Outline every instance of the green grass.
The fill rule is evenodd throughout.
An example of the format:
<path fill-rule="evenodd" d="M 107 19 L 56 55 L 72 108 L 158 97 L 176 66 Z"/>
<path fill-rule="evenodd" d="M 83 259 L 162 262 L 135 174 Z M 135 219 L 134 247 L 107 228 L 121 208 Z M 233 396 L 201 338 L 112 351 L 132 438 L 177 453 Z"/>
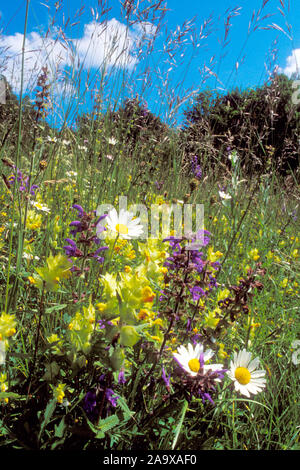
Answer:
<path fill-rule="evenodd" d="M 0 186 L 0 346 L 5 346 L 6 356 L 0 367 L 0 444 L 3 448 L 83 450 L 299 450 L 299 365 L 293 358 L 298 349 L 293 344 L 299 337 L 299 187 L 296 174 L 291 188 L 286 188 L 286 180 L 273 168 L 264 174 L 249 175 L 240 168 L 240 156 L 235 164 L 224 165 L 225 155 L 221 152 L 212 160 L 210 152 L 203 148 L 201 155 L 202 179 L 196 180 L 190 169 L 184 134 L 171 128 L 137 127 L 134 115 L 131 121 L 120 114 L 118 125 L 111 113 L 103 110 L 98 121 L 95 113 L 87 118 L 87 125 L 76 131 L 67 128 L 68 110 L 60 130 L 51 128 L 41 119 L 33 135 L 23 132 L 21 118 L 15 147 L 4 143 L 1 148 L 0 172 L 7 178 Z M 108 247 L 102 264 L 87 255 L 99 247 L 95 242 L 94 212 L 100 204 L 110 204 L 118 209 L 119 196 L 127 196 L 129 204 L 144 204 L 149 212 L 152 204 L 204 204 L 204 226 L 211 234 L 210 242 L 201 255 L 218 284 L 201 303 L 191 301 L 190 287 L 200 276 L 191 268 L 172 278 L 172 270 L 161 273 L 167 250 L 171 254 L 168 242 L 146 240 L 144 247 L 136 241 L 105 240 Z M 214 404 L 198 395 L 188 395 L 190 382 L 176 373 L 173 352 L 182 344 L 187 345 L 196 333 L 201 335 L 199 341 L 214 351 L 213 362 L 222 363 L 227 370 L 234 353 L 245 348 L 260 359 L 261 368 L 266 371 L 266 386 L 261 392 L 249 398 L 237 393 L 227 375 L 212 392 Z M 218 296 L 228 288 L 225 298 L 233 297 L 239 282 L 247 282 L 250 270 L 260 269 L 247 293 L 247 310 L 241 311 L 241 302 L 232 300 L 239 313 L 230 321 L 225 321 L 226 309 L 222 310 Z M 79 235 L 72 237 L 70 223 L 79 217 L 72 204 L 79 204 L 92 217 L 82 233 L 88 237 L 80 244 Z M 73 260 L 79 272 L 64 272 L 66 238 L 75 239 L 84 255 Z M 10 158 L 30 182 L 39 186 L 35 196 L 20 188 L 21 183 L 4 184 L 17 171 L 6 163 Z M 85 405 L 85 398 L 89 392 L 97 390 L 97 416 L 90 416 Z M 115 76 L 115 90 L 122 89 L 130 78 L 119 71 Z M 112 90 L 100 97 L 109 109 L 117 109 Z M 172 290 L 167 303 L 159 300 L 161 290 L 170 285 Z M 119 397 L 114 406 L 105 394 L 112 388 Z M 49 213 L 32 206 L 33 200 L 48 207 Z M 212 271 L 213 253 L 220 264 L 220 270 Z M 170 380 L 170 389 L 162 379 L 162 366 Z M 126 383 L 118 382 L 119 371 L 125 372 Z M 220 188 L 232 196 L 227 200 L 221 199 Z M 144 301 L 142 292 L 145 286 L 151 301 Z M 187 327 L 188 320 L 192 322 L 192 332 Z M 101 319 L 105 328 L 96 327 Z M 22 92 L 19 116 L 22 117 Z M 101 376 L 105 376 L 106 383 L 99 382 Z M 117 295 L 114 285 L 119 282 Z"/>

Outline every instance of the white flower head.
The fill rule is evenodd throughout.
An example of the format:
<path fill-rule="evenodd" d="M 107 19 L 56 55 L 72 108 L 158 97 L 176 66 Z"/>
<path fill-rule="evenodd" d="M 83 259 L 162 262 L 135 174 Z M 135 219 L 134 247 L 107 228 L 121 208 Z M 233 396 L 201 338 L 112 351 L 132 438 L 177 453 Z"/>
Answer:
<path fill-rule="evenodd" d="M 214 353 L 209 349 L 204 351 L 203 345 L 198 343 L 195 347 L 190 342 L 186 347 L 182 345 L 178 348 L 177 353 L 172 353 L 175 359 L 179 364 L 188 374 L 195 377 L 202 366 L 204 374 L 210 370 L 214 371 L 223 369 L 223 364 L 206 364 L 212 357 Z"/>
<path fill-rule="evenodd" d="M 119 215 L 114 207 L 113 208 L 108 214 L 106 218 L 103 221 L 108 231 L 113 232 L 115 238 L 115 234 L 118 234 L 120 238 L 128 239 L 137 238 L 143 234 L 143 227 L 140 223 L 140 218 L 134 218 L 134 214 L 123 209 L 121 209 Z M 102 233 L 102 227 L 99 227 L 99 232 Z"/>
<path fill-rule="evenodd" d="M 248 397 L 249 398 L 251 394 L 255 395 L 261 391 L 265 386 L 266 381 L 265 376 L 265 370 L 257 370 L 259 366 L 259 359 L 257 358 L 251 360 L 252 354 L 244 349 L 237 353 L 235 351 L 233 359 L 230 364 L 230 369 L 227 373 L 229 377 L 234 383 L 235 390 Z"/>
<path fill-rule="evenodd" d="M 108 143 L 111 145 L 116 145 L 117 144 L 117 140 L 113 137 L 112 137 L 108 139 Z"/>
<path fill-rule="evenodd" d="M 219 195 L 221 199 L 227 200 L 231 199 L 231 196 L 223 191 L 219 191 Z"/>
<path fill-rule="evenodd" d="M 44 212 L 50 213 L 50 208 L 47 207 L 47 206 L 40 203 L 36 201 L 31 201 L 31 203 L 35 208 Z"/>
<path fill-rule="evenodd" d="M 235 152 L 232 153 L 228 155 L 228 159 L 235 165 L 237 162 L 239 158 L 238 154 Z"/>

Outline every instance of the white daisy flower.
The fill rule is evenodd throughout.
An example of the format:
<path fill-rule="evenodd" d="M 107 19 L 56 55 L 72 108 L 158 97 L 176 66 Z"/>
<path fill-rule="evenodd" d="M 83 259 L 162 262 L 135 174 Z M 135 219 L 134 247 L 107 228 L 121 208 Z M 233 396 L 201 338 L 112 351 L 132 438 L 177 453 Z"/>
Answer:
<path fill-rule="evenodd" d="M 50 212 L 50 208 L 47 207 L 47 206 L 40 203 L 36 201 L 31 201 L 31 203 L 35 208 L 44 212 L 50 213 L 48 212 Z"/>
<path fill-rule="evenodd" d="M 66 172 L 66 176 L 69 178 L 75 177 L 77 176 L 77 172 L 71 170 L 71 171 Z"/>
<path fill-rule="evenodd" d="M 202 344 L 198 344 L 194 347 L 190 342 L 187 347 L 181 346 L 178 348 L 177 353 L 173 353 L 174 358 L 186 372 L 192 376 L 196 376 L 202 365 L 204 374 L 210 370 L 214 371 L 223 369 L 223 364 L 205 364 L 210 360 L 213 355 L 213 351 L 209 349 L 205 351 Z"/>
<path fill-rule="evenodd" d="M 221 198 L 222 199 L 227 200 L 231 199 L 231 196 L 223 191 L 219 191 L 219 195 Z"/>
<path fill-rule="evenodd" d="M 47 141 L 52 143 L 56 143 L 57 142 L 57 138 L 54 136 L 55 137 L 47 136 Z"/>
<path fill-rule="evenodd" d="M 113 208 L 108 214 L 108 215 L 104 220 L 105 225 L 107 229 L 115 233 L 119 234 L 120 238 L 128 239 L 140 237 L 143 233 L 143 227 L 140 223 L 140 218 L 133 218 L 133 213 L 127 211 L 121 208 L 119 215 L 114 207 Z"/>
<path fill-rule="evenodd" d="M 32 259 L 39 260 L 41 259 L 37 256 L 33 256 L 31 253 L 23 252 L 23 258 L 29 260 L 34 260 Z"/>
<path fill-rule="evenodd" d="M 257 358 L 251 360 L 252 354 L 244 349 L 238 353 L 235 352 L 233 359 L 230 364 L 230 369 L 227 373 L 230 379 L 234 381 L 235 390 L 248 397 L 249 398 L 251 394 L 256 394 L 260 392 L 265 386 L 266 381 L 265 376 L 265 370 L 256 370 L 259 366 L 259 359 Z"/>
<path fill-rule="evenodd" d="M 111 145 L 116 145 L 117 144 L 117 140 L 113 137 L 112 137 L 108 139 L 108 143 Z"/>

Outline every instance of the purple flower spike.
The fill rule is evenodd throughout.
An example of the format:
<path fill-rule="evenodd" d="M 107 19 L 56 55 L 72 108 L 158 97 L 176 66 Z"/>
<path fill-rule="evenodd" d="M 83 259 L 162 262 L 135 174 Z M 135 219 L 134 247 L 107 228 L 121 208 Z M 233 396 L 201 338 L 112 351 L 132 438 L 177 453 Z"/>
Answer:
<path fill-rule="evenodd" d="M 198 286 L 194 286 L 194 287 L 190 289 L 190 291 L 192 295 L 193 301 L 198 301 L 200 298 L 205 296 L 205 293 L 203 289 Z"/>
<path fill-rule="evenodd" d="M 64 239 L 70 244 L 63 247 L 67 256 L 75 257 L 79 257 L 83 255 L 82 251 L 78 249 L 76 244 L 72 239 L 68 238 Z"/>
<path fill-rule="evenodd" d="M 89 418 L 92 419 L 96 417 L 97 415 L 97 409 L 96 392 L 94 391 L 90 391 L 85 395 L 84 400 L 83 407 Z"/>
<path fill-rule="evenodd" d="M 34 196 L 35 196 L 35 190 L 39 188 L 39 186 L 37 185 L 32 185 L 30 189 L 30 194 Z"/>
<path fill-rule="evenodd" d="M 200 166 L 198 162 L 198 158 L 196 155 L 191 158 L 191 166 L 192 172 L 195 178 L 199 180 L 201 179 L 202 175 L 202 171 Z"/>
<path fill-rule="evenodd" d="M 105 393 L 106 399 L 110 402 L 113 407 L 116 407 L 117 403 L 117 401 L 119 398 L 119 396 L 115 394 L 115 393 L 112 389 L 108 388 Z"/>
<path fill-rule="evenodd" d="M 170 373 L 168 377 L 167 378 L 166 373 L 164 367 L 162 367 L 162 378 L 165 384 L 168 391 L 170 391 L 170 379 L 171 375 Z"/>
<path fill-rule="evenodd" d="M 101 215 L 95 223 L 96 227 L 100 221 L 101 222 L 104 218 L 106 218 L 108 214 L 103 214 L 105 215 Z"/>
<path fill-rule="evenodd" d="M 118 379 L 118 383 L 121 384 L 125 384 L 126 382 L 125 373 L 124 375 L 124 370 L 122 370 L 119 372 Z"/>
<path fill-rule="evenodd" d="M 78 215 L 79 217 L 83 217 L 85 213 L 82 207 L 83 206 L 81 206 L 77 204 L 73 204 L 72 207 L 73 208 L 77 210 L 78 211 Z"/>

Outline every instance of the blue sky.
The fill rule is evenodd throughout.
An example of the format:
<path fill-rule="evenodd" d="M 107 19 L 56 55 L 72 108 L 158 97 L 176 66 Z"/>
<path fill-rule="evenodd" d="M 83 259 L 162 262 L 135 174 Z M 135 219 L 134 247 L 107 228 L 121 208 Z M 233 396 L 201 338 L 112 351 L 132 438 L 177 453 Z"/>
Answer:
<path fill-rule="evenodd" d="M 277 49 L 272 66 L 277 65 L 279 69 L 289 75 L 296 70 L 297 58 L 300 62 L 300 0 L 241 0 L 234 2 L 227 0 L 215 0 L 211 2 L 199 0 L 167 0 L 161 4 L 169 8 L 164 17 L 163 25 L 155 42 L 154 53 L 137 57 L 136 41 L 142 37 L 151 38 L 151 24 L 156 24 L 152 16 L 143 16 L 144 32 L 132 25 L 126 38 L 130 52 L 126 59 L 120 59 L 119 65 L 112 71 L 110 62 L 107 68 L 107 89 L 115 87 L 113 94 L 106 91 L 105 99 L 111 99 L 111 95 L 123 97 L 128 93 L 140 92 L 151 110 L 164 118 L 168 113 L 168 104 L 174 108 L 177 97 L 191 96 L 191 90 L 210 88 L 224 92 L 236 86 L 243 88 L 260 86 L 267 77 L 266 65 L 270 59 L 272 50 Z M 78 77 L 81 76 L 81 90 L 87 80 L 90 89 L 99 87 L 100 77 L 102 46 L 99 39 L 94 49 L 87 45 L 92 35 L 92 28 L 106 18 L 112 31 L 118 32 L 123 41 L 125 34 L 125 19 L 120 13 L 120 1 L 108 0 L 107 5 L 112 8 L 106 15 L 101 17 L 101 1 L 63 0 L 52 27 L 51 20 L 55 11 L 55 1 L 30 0 L 27 30 L 27 58 L 25 66 L 29 69 L 33 62 L 33 56 L 39 48 L 43 49 L 38 59 L 38 66 L 42 67 L 42 60 L 52 60 L 52 70 L 58 62 L 61 68 L 68 71 L 70 78 L 70 94 L 78 84 Z M 15 0 L 1 5 L 1 30 L 0 45 L 12 52 L 6 65 L 1 72 L 16 79 L 15 90 L 19 87 L 20 69 L 20 49 L 23 37 L 26 0 Z M 183 23 L 195 19 L 189 33 L 183 35 L 180 41 L 186 40 L 186 46 L 178 49 L 173 60 L 163 49 L 167 42 L 168 34 L 177 35 L 184 31 Z M 90 108 L 92 103 L 89 91 L 84 97 L 78 98 L 72 115 Z M 252 26 L 268 28 L 273 24 L 273 29 L 257 29 L 248 35 L 247 31 L 254 11 L 256 13 L 262 8 L 260 17 L 270 14 L 274 15 L 256 23 L 252 20 Z M 69 56 L 66 50 L 70 43 L 76 46 L 81 63 L 72 69 Z M 68 94 L 61 84 L 55 93 L 59 95 L 64 111 L 67 105 L 63 100 Z M 211 14 L 211 21 L 203 33 L 208 32 L 207 38 L 199 40 L 200 29 Z M 226 47 L 222 47 L 227 15 L 231 15 Z M 25 82 L 25 93 L 34 88 L 34 73 L 31 72 L 31 79 Z M 119 89 L 116 83 L 122 83 L 124 73 L 128 73 L 126 86 Z M 141 4 L 143 9 L 155 5 L 154 1 L 144 0 Z M 194 50 L 191 43 L 191 34 L 199 41 L 199 47 Z M 49 43 L 43 39 L 49 25 L 48 39 L 52 40 L 50 53 Z M 145 77 L 145 90 L 142 91 L 141 76 Z M 188 100 L 178 110 L 183 110 Z M 59 44 L 53 40 L 60 37 Z M 172 88 L 175 94 L 172 102 Z M 147 74 L 142 75 L 148 66 Z M 76 14 L 83 7 L 80 15 Z M 282 28 L 285 32 L 280 31 L 277 27 Z"/>

